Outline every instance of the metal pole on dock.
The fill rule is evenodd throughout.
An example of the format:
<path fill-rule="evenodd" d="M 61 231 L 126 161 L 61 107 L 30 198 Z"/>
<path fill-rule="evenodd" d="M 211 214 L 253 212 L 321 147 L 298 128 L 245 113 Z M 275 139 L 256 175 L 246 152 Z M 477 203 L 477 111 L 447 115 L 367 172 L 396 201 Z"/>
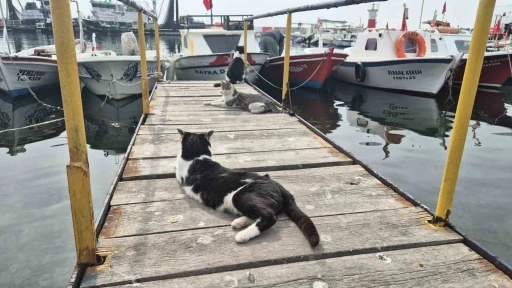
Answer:
<path fill-rule="evenodd" d="M 289 63 L 290 59 L 291 39 L 291 33 L 292 13 L 288 11 L 287 16 L 287 24 L 286 28 L 285 45 L 285 56 L 284 63 L 283 78 L 282 97 L 283 102 L 286 96 L 289 78 Z"/>
<path fill-rule="evenodd" d="M 154 20 L 155 39 L 156 51 L 157 63 L 156 61 L 157 69 L 157 74 L 158 80 L 162 80 L 161 64 L 160 46 L 159 31 L 158 21 L 159 20 L 155 19 Z"/>
<path fill-rule="evenodd" d="M 139 43 L 140 51 L 141 73 L 141 86 L 142 90 L 143 114 L 149 114 L 149 98 L 148 77 L 146 57 L 146 45 L 145 40 L 144 27 L 143 14 L 139 10 L 138 15 L 138 29 Z"/>
<path fill-rule="evenodd" d="M 51 10 L 53 22 L 52 26 L 58 61 L 58 70 L 61 88 L 70 159 L 67 169 L 67 174 L 76 250 L 78 264 L 89 265 L 96 265 L 96 237 L 94 225 L 94 216 L 92 203 L 90 179 L 83 112 L 74 39 L 70 4 L 70 0 L 52 0 Z"/>
<path fill-rule="evenodd" d="M 244 21 L 244 56 L 246 65 L 247 67 L 248 59 L 248 45 L 247 47 L 248 39 L 248 22 L 246 21 Z"/>
<path fill-rule="evenodd" d="M 454 125 L 452 132 L 442 181 L 435 215 L 431 224 L 438 226 L 443 226 L 448 219 L 452 205 L 458 176 L 470 120 L 477 90 L 483 62 L 489 30 L 491 23 L 496 0 L 480 0 L 477 12 L 474 29 L 473 36 L 468 54 L 467 65 L 462 84 L 459 101 L 457 107 Z"/>

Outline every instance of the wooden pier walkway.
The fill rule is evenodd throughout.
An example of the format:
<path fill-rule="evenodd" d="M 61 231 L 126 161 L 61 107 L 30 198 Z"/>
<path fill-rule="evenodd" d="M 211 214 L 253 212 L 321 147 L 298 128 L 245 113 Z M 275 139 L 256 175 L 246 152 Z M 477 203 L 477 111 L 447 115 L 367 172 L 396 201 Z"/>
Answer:
<path fill-rule="evenodd" d="M 160 83 L 151 101 L 151 113 L 138 131 L 127 162 L 112 196 L 106 220 L 99 236 L 98 247 L 107 260 L 100 266 L 87 268 L 81 283 L 82 288 L 99 286 L 203 288 L 210 287 L 445 287 L 512 287 L 512 280 L 462 243 L 464 238 L 447 228 L 435 228 L 426 223 L 430 215 L 420 207 L 415 207 L 304 126 L 294 117 L 284 114 L 253 115 L 242 111 L 203 106 L 203 102 L 220 97 L 219 88 L 213 88 L 213 82 L 189 82 Z M 215 131 L 212 140 L 213 158 L 227 167 L 267 173 L 293 193 L 299 206 L 311 217 L 321 235 L 321 244 L 315 249 L 311 248 L 297 226 L 283 215 L 273 228 L 245 244 L 235 243 L 235 233 L 229 225 L 234 217 L 210 210 L 194 200 L 184 197 L 175 178 L 174 161 L 180 147 L 180 138 L 177 128 L 193 132 Z M 236 89 L 256 93 L 248 84 L 239 84 Z"/>

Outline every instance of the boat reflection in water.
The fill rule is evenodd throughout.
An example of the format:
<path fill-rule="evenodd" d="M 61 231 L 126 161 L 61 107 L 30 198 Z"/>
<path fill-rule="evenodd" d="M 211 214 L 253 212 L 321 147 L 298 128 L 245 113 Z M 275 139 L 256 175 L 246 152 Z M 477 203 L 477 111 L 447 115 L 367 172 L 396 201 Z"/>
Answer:
<path fill-rule="evenodd" d="M 292 91 L 292 103 L 293 111 L 327 135 L 333 133 L 340 134 L 342 138 L 346 140 L 358 136 L 350 131 L 341 127 L 357 127 L 356 133 L 363 133 L 377 137 L 363 141 L 358 141 L 360 145 L 369 146 L 381 146 L 385 159 L 389 158 L 393 146 L 401 145 L 407 137 L 411 137 L 415 134 L 426 137 L 439 139 L 439 147 L 446 151 L 448 143 L 448 132 L 452 129 L 460 88 L 453 87 L 450 94 L 450 87 L 443 87 L 435 97 L 422 97 L 366 88 L 344 83 L 331 79 L 325 83 L 321 91 L 300 90 Z M 500 92 L 493 90 L 478 90 L 472 115 L 469 131 L 473 132 L 476 146 L 482 145 L 477 135 L 482 122 L 494 125 L 512 128 L 512 119 L 507 113 L 507 105 L 510 105 L 512 90 L 507 95 L 507 90 Z M 264 86 L 263 89 L 280 102 L 281 91 Z M 420 148 L 427 143 L 414 141 L 412 147 Z M 512 135 L 511 133 L 493 133 L 499 135 Z"/>
<path fill-rule="evenodd" d="M 116 156 L 116 162 L 120 156 L 124 154 L 132 138 L 142 114 L 142 99 L 140 94 L 128 97 L 121 100 L 107 99 L 103 96 L 95 95 L 91 91 L 84 87 L 82 91 L 82 96 L 87 142 L 91 149 L 99 150 L 103 150 L 105 157 L 112 156 Z"/>
<path fill-rule="evenodd" d="M 60 93 L 58 89 L 39 90 L 37 94 L 39 101 L 32 95 L 28 94 L 13 98 L 4 92 L 0 93 L 0 147 L 8 149 L 7 153 L 13 156 L 18 155 L 27 151 L 26 145 L 37 142 L 56 137 L 65 131 L 65 124 L 63 120 L 63 111 L 58 107 L 62 107 L 62 102 Z"/>

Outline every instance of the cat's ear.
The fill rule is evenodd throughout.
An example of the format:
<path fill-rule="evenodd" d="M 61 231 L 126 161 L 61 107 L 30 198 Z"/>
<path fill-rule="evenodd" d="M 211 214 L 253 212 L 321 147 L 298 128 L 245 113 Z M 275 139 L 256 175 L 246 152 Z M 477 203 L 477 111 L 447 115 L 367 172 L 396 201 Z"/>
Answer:
<path fill-rule="evenodd" d="M 215 131 L 211 130 L 206 133 L 205 134 L 207 140 L 209 141 L 214 132 Z"/>
<path fill-rule="evenodd" d="M 177 129 L 177 130 L 181 136 L 182 138 L 185 134 L 185 132 L 183 130 L 179 129 Z"/>

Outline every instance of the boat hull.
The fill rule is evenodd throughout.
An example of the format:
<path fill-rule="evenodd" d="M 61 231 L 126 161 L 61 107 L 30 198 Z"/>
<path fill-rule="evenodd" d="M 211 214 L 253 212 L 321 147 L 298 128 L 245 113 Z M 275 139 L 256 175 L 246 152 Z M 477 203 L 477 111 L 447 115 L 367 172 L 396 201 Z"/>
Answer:
<path fill-rule="evenodd" d="M 217 54 L 192 56 L 187 56 L 176 59 L 174 69 L 176 80 L 212 81 L 226 80 L 226 74 L 231 57 L 231 53 L 221 53 Z M 264 64 L 268 59 L 269 55 L 265 53 L 248 53 L 248 61 L 251 66 L 248 70 L 248 76 L 247 74 L 248 81 L 253 83 L 256 80 L 257 74 L 262 68 Z"/>
<path fill-rule="evenodd" d="M 508 51 L 502 52 L 490 52 L 486 53 L 482 67 L 481 74 L 479 81 L 480 86 L 494 87 L 498 88 L 504 85 L 504 84 L 512 74 L 510 61 Z M 453 83 L 461 83 L 465 72 L 467 61 L 467 54 L 461 61 L 454 76 Z"/>
<path fill-rule="evenodd" d="M 140 61 L 140 56 L 94 56 L 92 57 L 84 57 L 78 58 L 78 68 L 80 80 L 91 92 L 97 95 L 109 95 L 114 99 L 122 99 L 142 92 Z M 157 80 L 154 76 L 156 72 L 156 61 L 153 59 L 147 59 L 148 83 L 148 88 L 150 92 L 155 85 Z"/>
<path fill-rule="evenodd" d="M 341 65 L 337 67 L 333 77 L 336 79 L 363 86 L 398 91 L 405 91 L 429 94 L 437 94 L 440 89 L 445 82 L 448 71 L 453 64 L 453 58 L 449 57 L 438 57 L 436 58 L 410 58 L 381 61 L 364 61 L 358 62 L 348 59 Z M 356 69 L 357 63 L 362 63 L 366 75 L 365 79 L 356 79 Z"/>
<path fill-rule="evenodd" d="M 29 93 L 30 90 L 35 91 L 47 88 L 58 87 L 59 83 L 59 77 L 56 59 L 34 56 L 2 56 L 0 63 L 0 90 L 6 92 L 13 97 L 17 97 Z"/>
<path fill-rule="evenodd" d="M 336 67 L 340 65 L 344 61 L 348 54 L 336 52 L 329 48 L 326 53 L 309 53 L 290 56 L 289 78 L 290 88 L 294 88 L 299 86 L 309 88 L 318 89 L 322 87 L 326 79 L 330 77 Z M 261 72 L 261 76 L 271 83 L 282 86 L 284 63 L 284 56 L 270 58 L 268 64 Z"/>

